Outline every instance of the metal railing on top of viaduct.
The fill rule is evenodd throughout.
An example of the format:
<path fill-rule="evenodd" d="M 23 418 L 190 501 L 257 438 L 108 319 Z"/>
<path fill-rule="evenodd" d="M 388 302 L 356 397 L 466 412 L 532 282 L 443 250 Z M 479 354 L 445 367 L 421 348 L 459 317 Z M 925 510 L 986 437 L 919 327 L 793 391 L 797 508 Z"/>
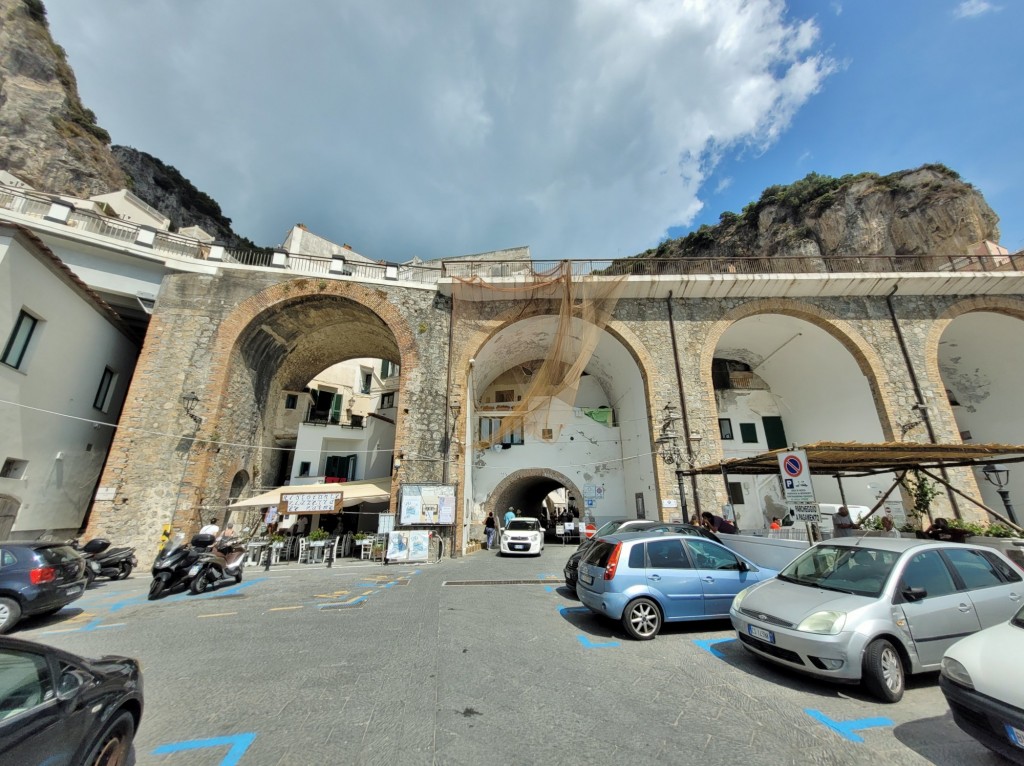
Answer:
<path fill-rule="evenodd" d="M 916 255 L 819 257 L 743 256 L 728 258 L 649 258 L 554 260 L 497 260 L 468 258 L 421 264 L 370 263 L 336 257 L 289 253 L 280 249 L 237 250 L 223 247 L 220 259 L 227 263 L 268 268 L 280 268 L 285 271 L 316 276 L 337 276 L 427 284 L 435 284 L 442 278 L 488 278 L 516 277 L 531 278 L 552 272 L 565 262 L 574 277 L 631 276 L 647 277 L 722 274 L 738 275 L 942 272 L 991 272 L 1024 270 L 1024 255 L 970 255 L 948 256 Z M 0 207 L 22 215 L 53 220 L 54 202 L 71 209 L 63 212 L 63 223 L 70 227 L 127 244 L 139 244 L 156 253 L 208 261 L 214 246 L 195 239 L 114 218 L 92 211 L 75 209 L 59 198 L 15 187 L 0 187 Z"/>

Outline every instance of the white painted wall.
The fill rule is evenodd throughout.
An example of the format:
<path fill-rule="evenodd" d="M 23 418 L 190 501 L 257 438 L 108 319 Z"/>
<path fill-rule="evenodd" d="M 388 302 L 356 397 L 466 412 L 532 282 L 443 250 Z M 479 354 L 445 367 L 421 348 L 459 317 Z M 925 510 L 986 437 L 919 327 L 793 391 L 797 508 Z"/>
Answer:
<path fill-rule="evenodd" d="M 50 260 L 36 254 L 35 247 L 10 237 L 0 237 L 0 348 L 5 346 L 21 309 L 40 317 L 21 370 L 0 364 L 0 398 L 22 405 L 0 405 L 0 462 L 10 457 L 28 461 L 27 471 L 21 479 L 0 478 L 0 495 L 12 496 L 21 504 L 11 537 L 34 537 L 47 528 L 58 534 L 76 535 L 86 513 L 115 429 L 29 409 L 36 408 L 111 424 L 115 424 L 134 368 L 138 350 L 92 302 L 49 265 Z M 118 375 L 107 412 L 92 407 L 105 369 L 108 365 Z"/>

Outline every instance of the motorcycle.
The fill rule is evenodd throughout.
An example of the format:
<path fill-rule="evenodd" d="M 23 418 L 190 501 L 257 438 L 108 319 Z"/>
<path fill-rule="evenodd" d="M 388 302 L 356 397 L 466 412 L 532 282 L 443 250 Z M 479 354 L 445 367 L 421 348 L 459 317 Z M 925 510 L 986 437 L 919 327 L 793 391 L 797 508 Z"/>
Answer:
<path fill-rule="evenodd" d="M 209 587 L 217 587 L 224 579 L 233 579 L 236 584 L 243 580 L 243 572 L 247 551 L 246 547 L 239 539 L 231 538 L 215 541 L 212 535 L 197 535 L 193 540 L 193 545 L 201 548 L 198 559 L 194 562 L 189 572 L 190 581 L 189 588 L 192 594 L 201 594 Z"/>
<path fill-rule="evenodd" d="M 108 540 L 100 538 L 94 538 L 81 547 L 78 540 L 67 541 L 70 546 L 81 553 L 86 561 L 86 575 L 90 586 L 96 578 L 101 576 L 110 578 L 111 580 L 126 579 L 138 563 L 134 548 L 123 547 L 111 548 Z"/>
<path fill-rule="evenodd" d="M 196 535 L 191 545 L 184 544 L 184 533 L 178 533 L 173 539 L 169 540 L 154 562 L 152 569 L 153 580 L 150 586 L 148 600 L 154 600 L 160 597 L 164 592 L 184 583 L 189 584 L 191 577 L 190 572 L 204 551 L 202 546 L 197 544 L 205 541 L 199 538 L 213 538 L 208 535 Z"/>

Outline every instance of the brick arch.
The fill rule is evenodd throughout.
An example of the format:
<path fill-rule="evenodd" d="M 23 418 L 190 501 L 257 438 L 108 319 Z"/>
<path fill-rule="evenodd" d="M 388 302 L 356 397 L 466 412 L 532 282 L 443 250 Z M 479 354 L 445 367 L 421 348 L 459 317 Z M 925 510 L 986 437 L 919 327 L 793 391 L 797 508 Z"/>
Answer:
<path fill-rule="evenodd" d="M 884 362 L 878 353 L 850 323 L 813 304 L 794 300 L 772 299 L 761 299 L 739 305 L 728 312 L 708 330 L 700 359 L 700 372 L 706 399 L 717 407 L 711 371 L 713 358 L 723 335 L 733 324 L 743 319 L 758 315 L 778 314 L 801 319 L 823 330 L 840 343 L 853 357 L 868 382 L 884 437 L 889 441 L 896 440 L 894 435 L 898 430 L 889 403 L 891 399 L 891 384 Z"/>
<path fill-rule="evenodd" d="M 351 301 L 377 315 L 395 338 L 400 357 L 399 364 L 403 369 L 414 370 L 418 362 L 415 336 L 412 329 L 395 304 L 390 301 L 388 293 L 356 283 L 337 280 L 299 278 L 281 282 L 261 290 L 238 304 L 218 326 L 211 348 L 210 376 L 207 381 L 201 399 L 212 403 L 205 408 L 201 403 L 198 413 L 204 420 L 197 433 L 198 439 L 209 438 L 211 432 L 215 432 L 220 413 L 229 405 L 229 391 L 232 371 L 238 362 L 239 345 L 244 335 L 260 318 L 272 313 L 287 312 L 290 306 L 297 306 L 307 299 L 333 296 Z M 200 450 L 181 483 L 197 487 L 205 487 L 211 470 L 212 459 L 208 450 Z M 400 449 L 405 426 L 404 413 L 400 410 L 395 418 L 396 452 Z M 404 397 L 410 376 L 403 375 L 400 380 L 399 396 Z M 397 501 L 393 495 L 391 512 Z"/>
<path fill-rule="evenodd" d="M 504 499 L 508 490 L 523 481 L 539 478 L 545 478 L 559 483 L 571 494 L 575 497 L 578 503 L 582 503 L 584 496 L 576 484 L 563 474 L 550 468 L 535 468 L 531 469 L 520 469 L 509 474 L 496 485 L 488 496 L 484 509 L 484 514 L 491 512 L 495 513 L 495 518 L 500 518 L 507 508 Z"/>
<path fill-rule="evenodd" d="M 951 323 L 959 317 L 969 313 L 985 312 L 999 314 L 1024 321 L 1024 299 L 1007 296 L 978 296 L 957 301 L 952 304 L 934 320 L 925 342 L 924 351 L 927 378 L 936 386 L 937 391 L 944 391 L 939 363 L 939 348 L 942 336 Z"/>

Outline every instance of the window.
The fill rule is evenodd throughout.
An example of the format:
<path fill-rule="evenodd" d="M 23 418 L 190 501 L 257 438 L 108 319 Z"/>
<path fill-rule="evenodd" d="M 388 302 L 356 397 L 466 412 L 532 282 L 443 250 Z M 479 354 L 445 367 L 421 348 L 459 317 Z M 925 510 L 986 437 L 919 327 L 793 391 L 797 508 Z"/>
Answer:
<path fill-rule="evenodd" d="M 20 313 L 3 353 L 1 361 L 5 364 L 15 369 L 20 369 L 29 343 L 38 323 L 37 319 L 23 310 Z"/>
<path fill-rule="evenodd" d="M 294 410 L 297 408 L 298 396 L 295 394 L 286 394 L 285 401 L 285 410 Z"/>
<path fill-rule="evenodd" d="M 387 360 L 382 360 L 381 369 L 381 378 L 386 379 L 391 377 L 395 377 L 399 375 L 399 366 Z"/>
<path fill-rule="evenodd" d="M 0 477 L 4 478 L 19 479 L 23 478 L 27 469 L 28 461 L 12 458 L 6 458 L 0 471 Z"/>
<path fill-rule="evenodd" d="M 685 541 L 700 569 L 739 570 L 739 565 L 737 558 L 727 550 L 711 542 L 705 540 L 696 539 Z"/>
<path fill-rule="evenodd" d="M 628 561 L 628 565 L 630 569 L 639 570 L 645 568 L 645 544 L 635 544 L 630 550 Z"/>
<path fill-rule="evenodd" d="M 722 440 L 733 440 L 734 438 L 731 420 L 728 418 L 719 418 L 718 423 L 719 423 L 720 435 Z"/>
<path fill-rule="evenodd" d="M 93 407 L 107 413 L 113 392 L 113 388 L 117 378 L 117 374 L 108 367 L 105 367 L 94 401 Z"/>
<path fill-rule="evenodd" d="M 549 441 L 553 439 L 553 429 L 548 428 L 544 428 L 542 431 L 541 436 L 543 440 Z"/>
<path fill-rule="evenodd" d="M 692 569 L 691 565 L 681 544 L 680 540 L 675 539 L 671 540 L 659 540 L 646 543 L 648 557 L 652 568 L 661 569 Z"/>
<path fill-rule="evenodd" d="M 734 505 L 744 505 L 744 496 L 742 483 L 738 482 L 729 482 L 728 486 L 730 502 Z"/>
<path fill-rule="evenodd" d="M 1006 582 L 1019 582 L 1023 579 L 1015 570 L 996 554 L 989 552 L 982 553 L 986 558 L 1000 574 Z"/>
<path fill-rule="evenodd" d="M 371 390 L 372 386 L 373 379 L 372 372 L 366 372 L 364 371 L 362 380 L 361 393 L 365 394 L 369 394 Z"/>
<path fill-rule="evenodd" d="M 299 477 L 308 477 L 311 465 L 309 461 L 300 461 Z"/>
<path fill-rule="evenodd" d="M 978 551 L 967 549 L 947 549 L 945 554 L 968 589 L 978 589 L 1003 584 L 1002 580 L 990 562 Z"/>
<path fill-rule="evenodd" d="M 495 392 L 495 403 L 514 403 L 515 399 L 514 390 L 500 390 Z"/>
<path fill-rule="evenodd" d="M 10 718 L 38 706 L 53 697 L 53 690 L 46 660 L 43 656 L 21 650 L 11 649 L 0 650 L 0 720 Z"/>
<path fill-rule="evenodd" d="M 393 408 L 395 405 L 395 395 L 393 391 L 388 393 L 382 394 L 380 402 L 380 409 L 386 409 Z"/>
<path fill-rule="evenodd" d="M 906 566 L 902 578 L 901 590 L 908 588 L 923 588 L 926 592 L 926 597 L 931 598 L 943 596 L 956 592 L 957 588 L 947 567 L 937 551 L 927 551 L 914 556 Z"/>
<path fill-rule="evenodd" d="M 501 422 L 500 418 L 493 418 L 481 417 L 479 423 L 479 439 L 482 441 L 488 441 L 497 434 L 500 428 Z"/>
<path fill-rule="evenodd" d="M 757 428 L 755 423 L 740 423 L 741 441 L 744 443 L 757 443 L 758 441 Z"/>

